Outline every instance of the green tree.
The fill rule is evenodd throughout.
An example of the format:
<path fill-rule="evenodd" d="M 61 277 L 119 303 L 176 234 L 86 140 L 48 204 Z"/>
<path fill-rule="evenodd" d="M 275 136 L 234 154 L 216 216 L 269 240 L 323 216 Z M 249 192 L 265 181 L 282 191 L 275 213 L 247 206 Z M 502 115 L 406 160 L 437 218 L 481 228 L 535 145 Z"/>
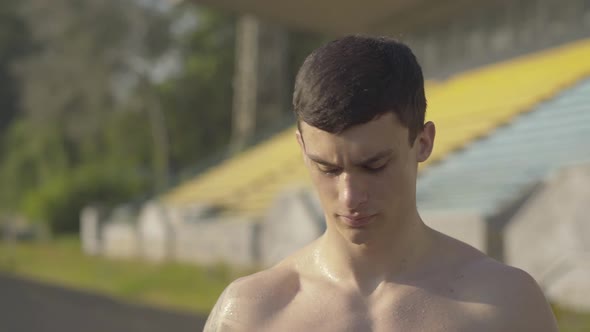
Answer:
<path fill-rule="evenodd" d="M 133 93 L 133 86 L 121 87 L 116 84 L 117 78 L 135 77 L 129 59 L 138 56 L 151 56 L 157 52 L 155 44 L 143 49 L 137 49 L 147 39 L 161 41 L 161 49 L 166 49 L 165 37 L 153 32 L 166 21 L 159 12 L 140 6 L 134 1 L 105 2 L 98 0 L 57 0 L 50 3 L 31 1 L 22 2 L 22 16 L 33 37 L 37 47 L 33 53 L 18 61 L 16 72 L 21 88 L 20 103 L 22 111 L 17 120 L 12 121 L 3 143 L 4 151 L 0 166 L 2 206 L 5 211 L 22 212 L 32 218 L 46 220 L 54 225 L 66 221 L 72 224 L 52 228 L 58 231 L 67 231 L 76 229 L 77 219 L 63 218 L 63 210 L 76 215 L 85 201 L 110 197 L 123 202 L 146 189 L 151 177 L 145 166 L 146 141 L 135 139 L 145 137 L 145 116 L 136 116 L 124 101 Z M 123 173 L 130 181 L 118 179 Z"/>
<path fill-rule="evenodd" d="M 196 25 L 193 30 L 178 36 L 178 45 L 183 55 L 181 75 L 161 84 L 159 88 L 159 94 L 168 119 L 171 148 L 171 159 L 175 172 L 185 169 L 201 162 L 209 156 L 223 149 L 228 145 L 231 127 L 232 83 L 234 63 L 235 19 L 233 15 L 188 4 L 180 8 L 185 14 L 191 16 Z"/>
<path fill-rule="evenodd" d="M 0 3 L 0 146 L 5 132 L 7 128 L 18 113 L 19 90 L 18 81 L 14 76 L 12 68 L 16 60 L 24 55 L 32 48 L 30 36 L 26 23 L 19 12 L 19 2 L 15 0 L 8 0 Z M 0 149 L 0 159 L 2 154 Z"/>

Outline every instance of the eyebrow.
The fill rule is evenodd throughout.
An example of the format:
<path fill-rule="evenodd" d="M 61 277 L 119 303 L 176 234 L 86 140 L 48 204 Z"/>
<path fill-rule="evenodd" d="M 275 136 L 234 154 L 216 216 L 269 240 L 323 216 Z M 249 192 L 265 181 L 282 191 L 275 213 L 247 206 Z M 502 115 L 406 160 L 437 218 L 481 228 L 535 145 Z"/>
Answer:
<path fill-rule="evenodd" d="M 393 148 L 388 150 L 382 151 L 360 162 L 354 164 L 357 166 L 362 166 L 367 165 L 382 159 L 383 158 L 389 156 L 393 154 Z M 306 153 L 307 156 L 313 161 L 324 166 L 332 167 L 337 168 L 342 167 L 337 165 L 336 165 L 324 160 L 320 157 L 315 155 Z"/>

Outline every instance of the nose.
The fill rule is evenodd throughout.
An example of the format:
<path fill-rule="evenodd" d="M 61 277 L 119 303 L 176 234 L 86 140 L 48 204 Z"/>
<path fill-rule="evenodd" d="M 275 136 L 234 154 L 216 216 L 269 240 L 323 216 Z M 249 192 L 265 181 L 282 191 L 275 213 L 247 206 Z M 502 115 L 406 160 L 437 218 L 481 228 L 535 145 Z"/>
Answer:
<path fill-rule="evenodd" d="M 352 176 L 348 173 L 343 173 L 339 180 L 339 199 L 343 206 L 350 211 L 354 211 L 359 209 L 368 199 L 368 193 L 366 183 L 358 176 Z"/>

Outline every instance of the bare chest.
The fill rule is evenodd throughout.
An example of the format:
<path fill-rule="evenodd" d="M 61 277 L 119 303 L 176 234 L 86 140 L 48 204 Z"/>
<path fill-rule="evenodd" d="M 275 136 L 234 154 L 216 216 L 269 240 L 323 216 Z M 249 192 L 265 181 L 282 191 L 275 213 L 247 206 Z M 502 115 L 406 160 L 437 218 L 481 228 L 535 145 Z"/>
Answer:
<path fill-rule="evenodd" d="M 376 298 L 371 299 L 334 292 L 317 290 L 315 293 L 301 292 L 286 306 L 267 316 L 265 320 L 256 328 L 260 331 L 403 331 L 465 331 L 482 330 L 478 323 L 478 317 L 485 312 L 486 308 L 472 305 L 466 305 L 455 299 L 423 291 L 391 292 L 385 292 Z"/>

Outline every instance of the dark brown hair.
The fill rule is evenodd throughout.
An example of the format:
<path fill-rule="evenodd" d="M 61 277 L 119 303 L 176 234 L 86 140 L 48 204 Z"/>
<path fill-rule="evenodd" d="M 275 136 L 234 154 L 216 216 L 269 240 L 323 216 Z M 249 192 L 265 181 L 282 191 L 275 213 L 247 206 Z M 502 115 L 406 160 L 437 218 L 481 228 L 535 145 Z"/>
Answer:
<path fill-rule="evenodd" d="M 390 38 L 382 37 L 348 36 L 329 43 L 317 49 L 308 56 L 297 74 L 293 98 L 293 104 L 298 124 L 303 121 L 312 126 L 331 133 L 339 133 L 350 127 L 368 122 L 387 112 L 393 112 L 403 125 L 409 129 L 409 141 L 413 143 L 419 131 L 423 129 L 426 107 L 426 102 L 422 70 L 410 48 L 402 43 Z"/>

